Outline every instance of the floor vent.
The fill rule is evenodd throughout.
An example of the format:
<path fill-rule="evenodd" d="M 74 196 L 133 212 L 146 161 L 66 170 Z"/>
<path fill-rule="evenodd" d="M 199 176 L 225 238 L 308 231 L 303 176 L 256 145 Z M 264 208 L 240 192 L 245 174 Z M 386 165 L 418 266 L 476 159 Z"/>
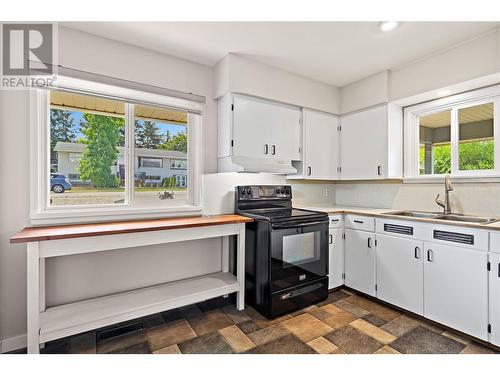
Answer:
<path fill-rule="evenodd" d="M 96 342 L 98 342 L 125 335 L 135 332 L 143 330 L 144 328 L 142 321 L 136 321 L 134 322 L 127 322 L 116 325 L 109 327 L 104 328 L 96 331 Z"/>

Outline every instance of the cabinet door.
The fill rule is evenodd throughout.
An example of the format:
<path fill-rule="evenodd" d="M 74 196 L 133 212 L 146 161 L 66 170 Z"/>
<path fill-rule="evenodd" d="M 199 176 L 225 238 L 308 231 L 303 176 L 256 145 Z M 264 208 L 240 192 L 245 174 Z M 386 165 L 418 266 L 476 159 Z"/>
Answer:
<path fill-rule="evenodd" d="M 376 258 L 377 282 L 377 297 L 380 299 L 408 310 L 421 315 L 423 314 L 423 242 L 417 240 L 377 234 Z"/>
<path fill-rule="evenodd" d="M 344 242 L 342 238 L 343 229 L 338 228 L 336 229 L 330 229 L 329 234 L 329 289 L 335 288 L 344 284 L 343 276 L 344 270 Z"/>
<path fill-rule="evenodd" d="M 454 246 L 431 244 L 425 244 L 424 273 L 424 316 L 448 326 L 484 340 L 488 339 L 487 327 L 488 321 L 488 273 L 487 269 L 488 253 L 479 251 L 465 249 Z"/>
<path fill-rule="evenodd" d="M 271 113 L 267 114 L 271 116 L 272 122 L 268 122 L 268 126 L 266 126 L 265 134 L 269 137 L 270 157 L 282 161 L 301 160 L 300 142 L 301 136 L 301 128 L 300 124 L 301 112 L 298 108 L 285 106 L 286 105 L 273 104 Z"/>
<path fill-rule="evenodd" d="M 491 326 L 490 342 L 495 345 L 500 346 L 500 254 L 494 253 L 489 253 L 490 260 L 491 266 L 491 270 L 489 273 L 489 318 Z"/>
<path fill-rule="evenodd" d="M 305 169 L 304 173 L 306 178 L 317 179 L 338 179 L 338 174 L 337 169 L 339 166 L 339 144 L 338 117 L 330 114 L 309 110 L 303 110 L 304 130 L 304 138 L 303 142 L 304 150 L 304 165 Z"/>
<path fill-rule="evenodd" d="M 345 285 L 362 292 L 375 297 L 375 246 L 374 241 L 375 237 L 374 233 L 349 229 L 345 229 Z"/>
<path fill-rule="evenodd" d="M 272 104 L 258 99 L 243 97 L 234 95 L 233 102 L 234 107 L 233 112 L 233 127 L 232 131 L 233 145 L 233 155 L 257 158 L 270 157 L 270 141 L 268 135 L 268 129 L 273 120 L 274 114 L 274 108 Z"/>
<path fill-rule="evenodd" d="M 371 179 L 382 178 L 387 175 L 387 159 L 388 155 L 387 142 L 387 130 L 388 124 L 387 107 L 386 105 L 342 116 L 341 123 L 342 128 L 341 133 L 341 179 L 353 180 L 356 179 Z"/>

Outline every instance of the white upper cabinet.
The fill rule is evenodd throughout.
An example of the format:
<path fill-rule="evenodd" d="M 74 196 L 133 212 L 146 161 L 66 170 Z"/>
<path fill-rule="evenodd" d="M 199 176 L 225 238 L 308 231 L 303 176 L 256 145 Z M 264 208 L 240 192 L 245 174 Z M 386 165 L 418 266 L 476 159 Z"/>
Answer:
<path fill-rule="evenodd" d="M 299 108 L 273 102 L 257 98 L 241 95 L 229 94 L 219 100 L 218 106 L 219 126 L 218 136 L 219 140 L 218 146 L 219 168 L 221 172 L 231 170 L 226 163 L 220 163 L 220 159 L 231 158 L 231 162 L 241 165 L 240 170 L 246 170 L 254 172 L 283 172 L 279 169 L 287 165 L 291 166 L 291 160 L 301 160 L 300 143 L 300 126 L 301 112 Z"/>
<path fill-rule="evenodd" d="M 402 134 L 402 108 L 392 104 L 385 104 L 379 106 L 345 115 L 341 117 L 340 153 L 341 167 L 340 179 L 345 180 L 352 180 L 375 179 L 402 178 L 403 174 L 402 165 L 403 165 L 402 146 L 403 141 Z"/>
<path fill-rule="evenodd" d="M 307 109 L 303 109 L 303 149 L 302 174 L 304 179 L 315 179 L 334 180 L 338 179 L 339 156 L 339 129 L 338 131 L 339 120 L 338 116 L 322 112 Z M 299 167 L 299 174 L 301 172 Z"/>

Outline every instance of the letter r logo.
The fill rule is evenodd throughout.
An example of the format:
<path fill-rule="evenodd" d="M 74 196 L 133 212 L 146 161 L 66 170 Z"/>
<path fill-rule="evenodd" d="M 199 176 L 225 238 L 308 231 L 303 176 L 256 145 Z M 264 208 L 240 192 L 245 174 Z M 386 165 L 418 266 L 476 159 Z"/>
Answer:
<path fill-rule="evenodd" d="M 3 75 L 30 75 L 31 69 L 36 69 L 36 74 L 52 74 L 53 54 L 53 24 L 3 24 L 2 33 L 3 56 L 2 63 L 2 71 Z"/>

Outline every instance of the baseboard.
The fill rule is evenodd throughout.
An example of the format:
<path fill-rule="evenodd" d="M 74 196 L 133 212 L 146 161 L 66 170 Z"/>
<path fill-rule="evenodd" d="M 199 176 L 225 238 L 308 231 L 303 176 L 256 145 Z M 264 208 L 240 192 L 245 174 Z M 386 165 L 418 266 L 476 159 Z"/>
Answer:
<path fill-rule="evenodd" d="M 5 353 L 16 350 L 21 349 L 26 347 L 27 343 L 27 339 L 26 334 L 21 335 L 3 339 L 0 343 L 0 353 Z"/>

